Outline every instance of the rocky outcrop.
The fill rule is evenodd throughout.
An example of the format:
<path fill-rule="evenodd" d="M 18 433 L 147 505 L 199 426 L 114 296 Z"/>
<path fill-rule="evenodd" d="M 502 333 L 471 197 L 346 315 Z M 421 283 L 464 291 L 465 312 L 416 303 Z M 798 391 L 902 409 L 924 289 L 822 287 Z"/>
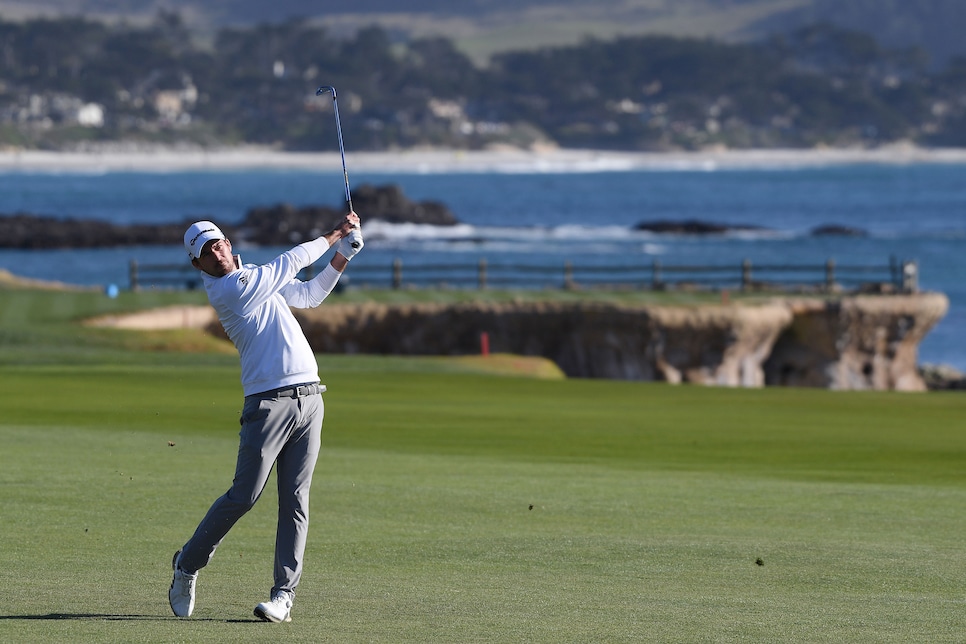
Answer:
<path fill-rule="evenodd" d="M 59 218 L 20 213 L 12 215 L 0 215 L 0 248 L 11 248 L 27 250 L 82 248 L 103 248 L 121 246 L 160 245 L 172 245 L 182 243 L 183 234 L 190 222 L 175 224 L 148 224 L 124 225 L 98 220 Z"/>
<path fill-rule="evenodd" d="M 674 383 L 685 382 L 703 384 L 756 387 L 764 385 L 762 365 L 781 331 L 791 320 L 791 314 L 786 307 L 774 303 L 753 306 L 655 307 L 650 309 L 647 330 L 649 350 L 646 358 L 657 367 L 658 379 Z"/>
<path fill-rule="evenodd" d="M 883 296 L 855 296 L 827 302 L 815 300 L 792 301 L 787 304 L 794 314 L 792 324 L 783 331 L 764 366 L 767 384 L 820 387 L 833 389 L 922 391 L 927 388 L 917 366 L 918 348 L 923 338 L 944 316 L 948 309 L 948 298 L 935 292 L 905 295 Z"/>
<path fill-rule="evenodd" d="M 641 222 L 634 226 L 635 230 L 664 234 L 693 235 L 721 235 L 734 232 L 763 231 L 768 230 L 761 226 L 742 224 L 723 224 L 715 222 L 688 219 L 686 220 L 658 220 Z"/>
<path fill-rule="evenodd" d="M 819 237 L 828 237 L 832 236 L 843 237 L 867 237 L 868 233 L 866 230 L 854 227 L 836 224 L 827 224 L 812 228 L 810 232 L 812 236 Z"/>
<path fill-rule="evenodd" d="M 323 206 L 307 206 L 297 208 L 288 204 L 278 204 L 273 206 L 253 208 L 236 228 L 235 235 L 249 244 L 270 245 L 284 245 L 318 237 L 332 229 L 345 214 L 344 208 L 335 209 Z M 408 223 L 439 226 L 452 226 L 460 223 L 450 210 L 443 204 L 433 201 L 414 202 L 405 197 L 400 187 L 394 185 L 378 186 L 364 184 L 352 191 L 353 209 L 366 221 L 383 221 L 389 223 Z"/>
<path fill-rule="evenodd" d="M 416 355 L 421 354 L 464 354 L 480 352 L 480 333 L 487 333 L 491 351 L 546 357 L 555 362 L 568 376 L 751 386 L 764 385 L 762 364 L 782 329 L 792 320 L 786 306 L 768 304 L 754 307 L 730 306 L 716 308 L 623 306 L 599 303 L 574 304 L 523 302 L 507 304 L 481 303 L 455 305 L 433 304 L 388 305 L 382 304 L 324 306 L 310 311 L 296 311 L 312 345 L 317 351 Z"/>
<path fill-rule="evenodd" d="M 966 390 L 966 374 L 950 365 L 944 364 L 920 364 L 919 371 L 923 379 L 928 390 Z"/>
<path fill-rule="evenodd" d="M 763 304 L 725 304 L 694 306 L 664 306 L 537 302 L 445 304 L 335 304 L 295 312 L 314 350 L 324 353 L 370 353 L 394 355 L 460 355 L 480 353 L 481 334 L 486 333 L 491 351 L 549 358 L 569 377 L 622 379 L 746 387 L 777 386 L 819 387 L 832 389 L 922 391 L 928 389 L 917 363 L 918 346 L 927 333 L 942 319 L 948 308 L 948 298 L 936 292 L 906 295 L 856 296 L 827 301 L 820 299 L 775 299 Z M 965 381 L 950 384 L 948 377 L 941 387 L 933 382 L 929 388 L 966 388 Z M 225 336 L 216 320 L 208 329 Z"/>
<path fill-rule="evenodd" d="M 542 356 L 554 361 L 569 377 L 605 378 L 751 387 L 770 385 L 805 386 L 838 389 L 886 389 L 917 391 L 926 389 L 916 363 L 919 342 L 944 317 L 949 301 L 941 294 L 925 293 L 899 296 L 855 296 L 831 301 L 776 299 L 763 304 L 728 304 L 696 306 L 664 306 L 541 302 L 390 305 L 386 304 L 334 305 L 296 312 L 314 348 L 321 352 L 417 355 L 453 355 L 479 353 L 481 333 L 487 333 L 491 351 Z"/>
<path fill-rule="evenodd" d="M 756 225 L 740 224 L 725 224 L 716 222 L 690 219 L 684 220 L 665 220 L 643 221 L 635 225 L 633 229 L 658 234 L 690 235 L 697 236 L 721 235 L 744 232 L 776 232 L 771 229 Z M 865 230 L 849 226 L 837 224 L 826 224 L 815 227 L 809 232 L 815 237 L 830 236 L 864 237 L 868 234 Z"/>
<path fill-rule="evenodd" d="M 186 227 L 204 215 L 173 223 L 123 225 L 95 219 L 60 218 L 23 213 L 0 215 L 0 247 L 22 249 L 102 248 L 124 246 L 181 245 Z M 285 204 L 252 208 L 240 223 L 217 222 L 229 237 L 253 245 L 278 246 L 299 243 L 319 236 L 331 230 L 344 215 L 344 207 L 310 206 L 298 208 Z M 434 201 L 411 202 L 396 185 L 376 186 L 364 184 L 352 192 L 353 208 L 367 221 L 379 220 L 394 223 L 412 223 L 444 226 L 460 223 L 446 206 Z"/>

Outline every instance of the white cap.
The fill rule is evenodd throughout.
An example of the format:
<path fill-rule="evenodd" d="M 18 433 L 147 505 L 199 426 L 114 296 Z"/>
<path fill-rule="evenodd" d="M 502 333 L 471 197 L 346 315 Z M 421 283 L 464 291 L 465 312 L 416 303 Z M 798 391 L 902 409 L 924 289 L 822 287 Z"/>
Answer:
<path fill-rule="evenodd" d="M 213 223 L 209 221 L 200 221 L 191 225 L 186 232 L 184 236 L 184 246 L 189 256 L 193 259 L 198 258 L 204 246 L 208 241 L 215 240 L 226 239 L 224 233 Z"/>

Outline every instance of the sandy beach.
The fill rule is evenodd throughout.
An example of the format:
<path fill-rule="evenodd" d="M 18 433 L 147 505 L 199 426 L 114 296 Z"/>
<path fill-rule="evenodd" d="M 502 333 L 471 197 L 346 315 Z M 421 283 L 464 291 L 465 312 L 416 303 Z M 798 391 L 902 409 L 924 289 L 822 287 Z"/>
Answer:
<path fill-rule="evenodd" d="M 799 167 L 868 163 L 896 164 L 919 163 L 966 163 L 966 149 L 926 149 L 904 144 L 898 144 L 872 149 L 838 149 L 714 150 L 694 152 L 627 152 L 555 149 L 535 151 L 511 150 L 465 151 L 441 150 L 409 150 L 378 152 L 346 152 L 349 171 L 427 173 L 446 172 L 576 172 L 644 170 L 698 170 Z M 33 150 L 0 150 L 0 172 L 69 172 L 92 173 L 115 171 L 169 172 L 195 170 L 287 169 L 330 171 L 342 171 L 339 152 L 313 153 L 284 152 L 259 147 L 239 147 L 216 150 L 189 148 L 161 148 L 139 149 L 112 148 L 79 152 L 56 152 Z"/>

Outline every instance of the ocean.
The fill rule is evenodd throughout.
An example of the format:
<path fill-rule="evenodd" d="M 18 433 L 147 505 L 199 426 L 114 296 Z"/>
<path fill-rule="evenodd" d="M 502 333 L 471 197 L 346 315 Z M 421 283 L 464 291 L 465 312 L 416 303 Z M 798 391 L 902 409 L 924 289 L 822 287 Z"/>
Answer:
<path fill-rule="evenodd" d="M 510 167 L 477 172 L 367 171 L 349 173 L 352 186 L 398 184 L 409 199 L 440 201 L 449 207 L 462 224 L 445 228 L 370 223 L 364 226 L 368 244 L 350 268 L 362 267 L 388 267 L 397 257 L 405 263 L 474 264 L 485 259 L 488 263 L 592 265 L 599 268 L 650 265 L 740 264 L 745 259 L 756 265 L 779 264 L 887 264 L 894 259 L 918 261 L 920 288 L 945 293 L 950 299 L 950 312 L 920 346 L 920 363 L 944 363 L 966 370 L 966 164 L 925 162 L 904 164 L 868 163 L 728 169 L 701 166 L 563 170 Z M 338 206 L 344 197 L 342 172 L 280 169 L 248 170 L 43 172 L 17 169 L 0 172 L 0 214 L 23 212 L 58 217 L 91 218 L 121 223 L 178 222 L 192 217 L 236 224 L 251 207 L 277 204 Z M 128 287 L 128 263 L 177 263 L 187 261 L 180 246 L 85 250 L 27 251 L 0 249 L 0 267 L 20 276 L 84 285 Z M 723 235 L 697 236 L 656 234 L 634 229 L 639 223 L 657 220 L 695 220 L 749 229 Z M 863 236 L 815 236 L 812 230 L 825 224 L 864 230 Z M 266 262 L 283 248 L 239 248 L 245 262 Z"/>

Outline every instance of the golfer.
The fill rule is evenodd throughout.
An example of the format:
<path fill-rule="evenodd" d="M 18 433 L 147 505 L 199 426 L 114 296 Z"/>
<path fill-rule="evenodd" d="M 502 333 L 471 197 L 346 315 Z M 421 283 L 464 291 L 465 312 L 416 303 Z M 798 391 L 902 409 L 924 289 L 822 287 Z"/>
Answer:
<path fill-rule="evenodd" d="M 192 224 L 184 235 L 184 244 L 193 266 L 199 270 L 210 302 L 240 355 L 244 401 L 236 469 L 231 488 L 213 504 L 189 540 L 173 557 L 174 572 L 168 599 L 175 616 L 189 617 L 194 609 L 198 571 L 209 563 L 216 549 L 233 525 L 254 506 L 265 486 L 274 464 L 277 470 L 278 512 L 273 584 L 268 601 L 257 604 L 254 615 L 269 622 L 291 621 L 292 602 L 301 577 L 309 516 L 309 494 L 313 472 L 320 449 L 324 407 L 316 360 L 311 348 L 289 307 L 306 308 L 318 306 L 332 291 L 350 259 L 363 247 L 358 215 L 350 211 L 330 233 L 296 246 L 265 265 L 241 264 L 228 239 L 216 225 L 206 220 Z M 333 245 L 336 250 L 329 264 L 312 281 L 297 280 L 297 273 L 323 256 Z"/>

